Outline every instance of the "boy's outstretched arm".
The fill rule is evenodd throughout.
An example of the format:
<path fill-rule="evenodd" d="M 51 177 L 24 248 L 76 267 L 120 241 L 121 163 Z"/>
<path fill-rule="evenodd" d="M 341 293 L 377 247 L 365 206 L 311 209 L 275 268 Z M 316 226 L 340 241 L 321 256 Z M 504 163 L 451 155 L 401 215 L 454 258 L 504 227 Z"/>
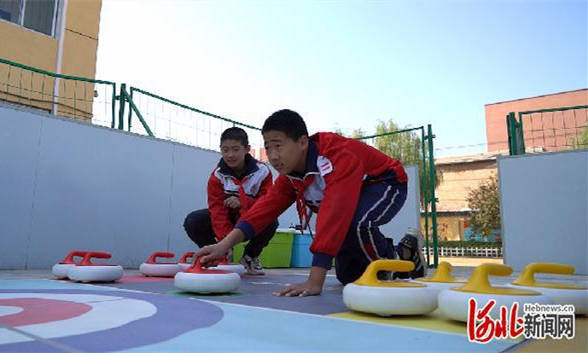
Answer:
<path fill-rule="evenodd" d="M 302 296 L 317 295 L 321 294 L 327 271 L 326 269 L 318 266 L 312 266 L 309 277 L 307 281 L 299 284 L 289 285 L 278 291 L 273 293 L 274 295 L 281 296 Z"/>
<path fill-rule="evenodd" d="M 215 265 L 217 261 L 221 258 L 235 245 L 254 236 L 258 232 L 266 227 L 269 223 L 273 221 L 294 202 L 296 196 L 293 188 L 289 180 L 285 177 L 281 175 L 267 193 L 260 197 L 257 201 L 237 223 L 233 229 L 221 240 L 216 244 L 206 246 L 202 248 L 195 253 L 196 257 L 203 256 L 200 261 L 204 265 Z"/>
<path fill-rule="evenodd" d="M 195 258 L 202 256 L 200 260 L 201 264 L 206 266 L 209 265 L 213 266 L 219 260 L 226 255 L 229 250 L 231 249 L 237 244 L 243 241 L 245 237 L 244 233 L 239 229 L 234 229 L 225 236 L 222 240 L 215 244 L 205 246 L 199 249 L 195 254 Z"/>

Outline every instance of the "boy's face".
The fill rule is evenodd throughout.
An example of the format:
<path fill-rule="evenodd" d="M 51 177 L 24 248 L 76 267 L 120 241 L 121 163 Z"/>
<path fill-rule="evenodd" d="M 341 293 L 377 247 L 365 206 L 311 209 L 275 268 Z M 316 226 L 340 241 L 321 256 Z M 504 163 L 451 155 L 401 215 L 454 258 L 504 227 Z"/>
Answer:
<path fill-rule="evenodd" d="M 239 140 L 226 139 L 221 142 L 220 147 L 221 152 L 223 160 L 227 164 L 229 168 L 234 169 L 239 169 L 244 167 L 246 154 L 250 152 L 250 146 L 244 146 Z"/>
<path fill-rule="evenodd" d="M 281 131 L 271 130 L 263 133 L 264 145 L 268 159 L 272 166 L 282 175 L 288 174 L 294 171 L 301 173 L 305 172 L 306 162 L 306 157 L 308 146 L 308 136 L 302 136 L 297 140 L 293 140 Z"/>

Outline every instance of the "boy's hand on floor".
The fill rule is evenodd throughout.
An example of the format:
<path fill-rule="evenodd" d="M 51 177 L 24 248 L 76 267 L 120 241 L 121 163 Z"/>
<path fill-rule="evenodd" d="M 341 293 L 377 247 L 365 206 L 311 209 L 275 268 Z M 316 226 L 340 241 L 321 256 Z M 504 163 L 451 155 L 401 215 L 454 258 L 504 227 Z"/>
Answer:
<path fill-rule="evenodd" d="M 311 283 L 309 281 L 299 284 L 289 285 L 276 292 L 273 293 L 273 295 L 280 296 L 305 296 L 320 295 L 322 290 L 322 284 L 321 286 Z"/>
<path fill-rule="evenodd" d="M 232 196 L 224 200 L 224 205 L 227 207 L 231 208 L 236 209 L 241 207 L 239 198 L 235 196 Z"/>

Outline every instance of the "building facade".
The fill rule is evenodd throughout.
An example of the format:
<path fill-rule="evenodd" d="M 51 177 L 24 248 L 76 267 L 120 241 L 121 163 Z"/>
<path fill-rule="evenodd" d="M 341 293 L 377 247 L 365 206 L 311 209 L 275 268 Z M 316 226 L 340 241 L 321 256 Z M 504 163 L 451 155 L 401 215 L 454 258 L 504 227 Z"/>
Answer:
<path fill-rule="evenodd" d="M 102 1 L 97 0 L 0 0 L 0 58 L 53 73 L 94 79 L 96 70 L 97 52 L 100 16 Z M 72 82 L 25 70 L 9 65 L 0 65 L 0 100 L 27 105 L 62 115 L 71 116 L 85 120 L 91 119 L 92 111 L 92 98 L 95 92 L 92 84 L 80 82 Z"/>
<path fill-rule="evenodd" d="M 588 106 L 588 88 L 571 91 L 563 92 L 488 104 L 485 105 L 485 115 L 488 152 L 476 155 L 437 158 L 435 162 L 436 168 L 441 172 L 442 180 L 436 188 L 438 220 L 438 235 L 440 240 L 464 240 L 471 237 L 478 238 L 471 230 L 469 222 L 471 213 L 467 203 L 467 197 L 470 191 L 478 188 L 480 184 L 497 175 L 496 158 L 500 155 L 509 155 L 506 115 L 515 111 L 517 120 L 519 112 L 556 109 L 555 111 L 546 111 L 523 115 L 523 129 L 527 153 L 535 153 L 556 151 L 573 148 L 573 140 L 583 133 L 587 127 L 588 110 L 584 109 L 556 110 L 560 108 Z"/>
<path fill-rule="evenodd" d="M 469 222 L 471 211 L 467 202 L 468 193 L 477 188 L 483 183 L 496 176 L 496 159 L 499 153 L 484 153 L 482 154 L 452 157 L 436 158 L 435 166 L 441 176 L 441 181 L 436 189 L 437 205 L 437 230 L 439 241 L 457 241 L 462 240 L 472 233 Z M 424 228 L 424 218 L 421 222 Z"/>
<path fill-rule="evenodd" d="M 508 137 L 506 119 L 507 114 L 511 112 L 515 113 L 557 108 L 584 106 L 588 106 L 588 88 L 563 92 L 488 104 L 485 105 L 485 117 L 488 152 L 508 151 Z M 525 138 L 525 146 L 529 149 L 548 152 L 568 149 L 572 148 L 573 141 L 578 135 L 582 134 L 587 125 L 588 113 L 586 109 L 572 109 L 572 110 L 526 114 L 523 117 L 523 130 Z"/>

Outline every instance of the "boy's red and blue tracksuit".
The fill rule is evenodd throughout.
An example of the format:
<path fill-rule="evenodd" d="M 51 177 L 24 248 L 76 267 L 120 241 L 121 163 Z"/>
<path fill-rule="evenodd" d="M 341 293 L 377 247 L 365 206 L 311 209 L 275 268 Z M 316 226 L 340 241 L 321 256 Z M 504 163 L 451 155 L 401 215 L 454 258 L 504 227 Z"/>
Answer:
<path fill-rule="evenodd" d="M 309 250 L 313 253 L 312 265 L 330 269 L 333 257 L 336 257 L 336 268 L 337 278 L 343 283 L 348 283 L 357 279 L 371 261 L 384 258 L 395 258 L 395 250 L 391 240 L 383 236 L 378 227 L 389 222 L 398 212 L 405 202 L 407 194 L 407 174 L 399 161 L 386 155 L 367 144 L 332 133 L 318 133 L 309 137 L 305 174 L 291 174 L 279 176 L 272 187 L 247 213 L 243 215 L 235 227 L 243 231 L 248 240 L 263 229 L 296 201 L 300 219 L 307 224 L 310 218 L 306 206 L 314 213 L 318 213 L 314 238 Z"/>

